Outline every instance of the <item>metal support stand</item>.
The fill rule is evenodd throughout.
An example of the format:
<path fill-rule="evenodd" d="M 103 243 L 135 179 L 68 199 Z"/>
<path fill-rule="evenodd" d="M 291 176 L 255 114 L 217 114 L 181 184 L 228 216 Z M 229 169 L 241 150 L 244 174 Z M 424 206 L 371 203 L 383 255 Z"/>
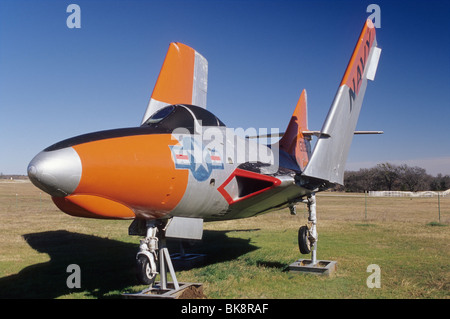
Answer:
<path fill-rule="evenodd" d="M 300 259 L 296 261 L 289 266 L 289 271 L 292 272 L 309 273 L 313 274 L 330 275 L 335 272 L 337 262 L 333 261 L 321 260 L 317 260 L 317 244 L 318 240 L 317 225 L 316 208 L 316 204 L 315 193 L 312 193 L 308 198 L 306 203 L 308 208 L 309 215 L 308 220 L 311 225 L 309 230 L 310 234 L 309 240 L 311 244 L 311 260 L 304 259 Z"/>
<path fill-rule="evenodd" d="M 168 250 L 166 246 L 166 241 L 167 240 L 163 239 L 161 241 L 161 245 L 159 253 L 160 265 L 161 288 L 161 289 L 166 291 L 167 287 L 167 271 L 166 266 L 167 266 L 173 281 L 173 285 L 175 290 L 177 290 L 180 288 L 178 283 L 174 269 L 171 260 Z"/>

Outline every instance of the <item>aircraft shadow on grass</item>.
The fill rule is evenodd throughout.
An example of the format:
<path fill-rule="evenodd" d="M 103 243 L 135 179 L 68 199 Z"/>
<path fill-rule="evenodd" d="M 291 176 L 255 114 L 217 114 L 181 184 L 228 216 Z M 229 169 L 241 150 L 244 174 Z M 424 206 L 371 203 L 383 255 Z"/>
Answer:
<path fill-rule="evenodd" d="M 105 238 L 60 230 L 22 235 L 32 248 L 41 253 L 47 253 L 50 257 L 50 261 L 26 267 L 16 274 L 0 278 L 0 298 L 27 299 L 43 298 L 44 299 L 55 298 L 75 292 L 85 292 L 92 297 L 101 298 L 107 297 L 110 292 L 112 297 L 116 296 L 126 288 L 138 284 L 135 275 L 135 257 L 138 250 L 138 239 L 136 244 L 131 244 Z M 193 249 L 206 254 L 207 258 L 203 266 L 234 259 L 258 248 L 250 244 L 250 240 L 238 238 L 230 238 L 226 236 L 227 231 L 211 231 L 205 230 L 202 243 Z M 73 263 L 80 267 L 80 276 L 81 288 L 67 288 L 67 279 L 73 272 L 67 272 L 67 267 Z M 178 244 L 168 242 L 169 253 L 174 253 Z"/>

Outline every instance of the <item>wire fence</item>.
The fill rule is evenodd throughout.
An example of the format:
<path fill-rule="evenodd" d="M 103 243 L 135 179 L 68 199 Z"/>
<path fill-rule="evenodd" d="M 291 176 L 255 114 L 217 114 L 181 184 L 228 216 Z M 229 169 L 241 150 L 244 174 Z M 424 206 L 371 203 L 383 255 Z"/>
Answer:
<path fill-rule="evenodd" d="M 365 219 L 410 220 L 432 219 L 440 222 L 449 223 L 450 219 L 450 190 L 442 192 L 412 192 L 384 191 L 361 193 L 318 192 L 320 197 L 321 213 L 330 212 L 331 219 L 339 216 L 342 219 L 354 219 L 361 216 Z M 27 213 L 34 213 L 54 212 L 59 210 L 52 201 L 50 196 L 35 187 L 29 182 L 0 181 L 0 215 L 2 219 L 10 213 L 14 216 L 23 216 Z M 354 214 L 359 211 L 362 215 Z"/>
<path fill-rule="evenodd" d="M 419 192 L 399 191 L 370 191 L 368 192 L 368 196 L 375 197 L 446 197 L 450 195 L 450 189 L 447 190 L 442 192 L 426 191 Z"/>

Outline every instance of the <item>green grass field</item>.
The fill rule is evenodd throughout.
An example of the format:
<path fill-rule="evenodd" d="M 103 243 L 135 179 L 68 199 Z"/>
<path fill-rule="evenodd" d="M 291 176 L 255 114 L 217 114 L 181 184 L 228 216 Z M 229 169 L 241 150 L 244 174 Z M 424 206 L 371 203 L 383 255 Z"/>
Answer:
<path fill-rule="evenodd" d="M 448 299 L 450 295 L 450 225 L 450 198 L 440 198 L 440 224 L 437 198 L 367 198 L 367 207 L 363 194 L 336 196 L 335 192 L 317 195 L 318 230 L 319 234 L 318 259 L 337 261 L 337 272 L 330 277 L 289 273 L 286 269 L 289 264 L 300 258 L 310 258 L 299 254 L 297 243 L 297 229 L 308 220 L 306 207 L 299 204 L 296 216 L 291 216 L 287 209 L 253 218 L 232 221 L 205 223 L 204 240 L 193 247 L 193 251 L 207 254 L 207 263 L 197 268 L 176 272 L 180 282 L 203 282 L 205 296 L 210 299 L 229 298 L 281 298 L 285 299 L 322 298 L 347 298 L 351 299 L 370 298 L 419 298 Z M 1 182 L 0 187 L 0 298 L 119 298 L 123 292 L 136 292 L 146 287 L 137 285 L 134 273 L 134 259 L 138 249 L 139 237 L 128 236 L 129 221 L 114 221 L 74 218 L 59 211 L 48 196 L 29 183 Z M 81 288 L 68 289 L 66 282 L 69 275 L 66 267 L 71 264 L 78 264 L 81 270 Z M 367 288 L 366 281 L 370 274 L 366 268 L 372 264 L 379 265 L 381 272 L 381 288 Z M 177 242 L 169 246 L 170 252 L 176 252 Z"/>

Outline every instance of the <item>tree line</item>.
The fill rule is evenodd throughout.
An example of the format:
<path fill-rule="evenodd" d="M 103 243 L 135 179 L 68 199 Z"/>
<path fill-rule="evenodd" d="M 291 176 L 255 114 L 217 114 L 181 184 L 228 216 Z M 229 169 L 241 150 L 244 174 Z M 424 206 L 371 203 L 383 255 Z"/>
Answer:
<path fill-rule="evenodd" d="M 412 167 L 405 164 L 400 165 L 396 165 L 389 163 L 383 163 L 371 168 L 361 169 L 358 171 L 345 171 L 344 178 L 344 186 L 337 187 L 336 190 L 350 192 L 381 191 L 385 190 L 390 191 L 409 191 L 413 192 L 420 191 L 444 191 L 450 188 L 450 176 L 440 174 L 433 176 L 427 174 L 425 169 L 416 166 Z"/>

